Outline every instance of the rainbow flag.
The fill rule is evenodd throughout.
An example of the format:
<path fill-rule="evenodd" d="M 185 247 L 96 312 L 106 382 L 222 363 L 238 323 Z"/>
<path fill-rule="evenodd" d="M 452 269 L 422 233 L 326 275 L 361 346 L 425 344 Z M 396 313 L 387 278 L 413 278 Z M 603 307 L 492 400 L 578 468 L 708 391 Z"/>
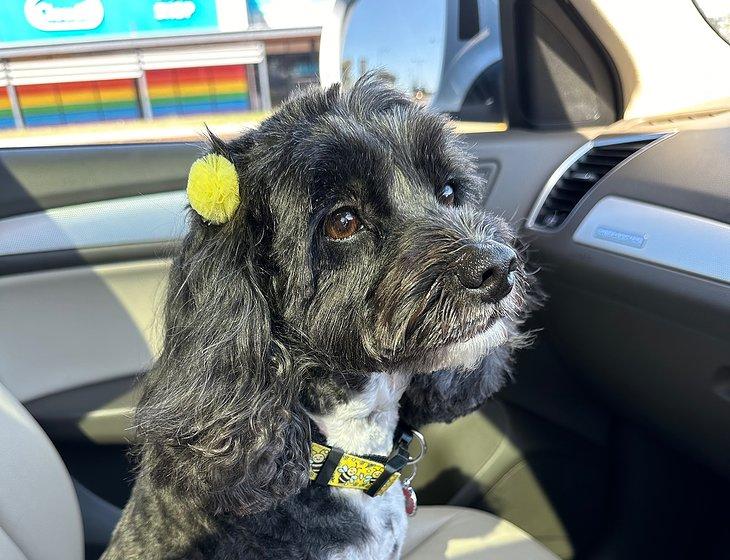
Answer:
<path fill-rule="evenodd" d="M 153 116 L 179 115 L 233 111 L 242 111 L 250 109 L 249 93 L 246 72 L 243 65 L 151 70 L 146 72 L 146 77 Z"/>
<path fill-rule="evenodd" d="M 141 115 L 138 100 L 135 79 L 119 79 L 117 80 L 106 80 L 17 86 L 16 89 L 24 121 L 27 126 L 40 126 L 62 124 L 139 118 Z"/>
<path fill-rule="evenodd" d="M 14 120 L 10 103 L 6 87 L 0 87 L 0 128 L 14 128 L 15 126 Z"/>

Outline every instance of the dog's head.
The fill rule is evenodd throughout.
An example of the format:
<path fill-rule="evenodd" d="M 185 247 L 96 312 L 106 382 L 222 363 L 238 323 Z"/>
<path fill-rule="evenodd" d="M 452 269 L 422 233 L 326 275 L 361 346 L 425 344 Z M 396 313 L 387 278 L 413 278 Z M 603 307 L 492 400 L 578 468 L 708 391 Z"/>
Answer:
<path fill-rule="evenodd" d="M 241 204 L 227 223 L 214 226 L 192 213 L 191 229 L 173 266 L 167 308 L 166 338 L 163 354 L 147 381 L 137 419 L 145 451 L 143 463 L 160 482 L 179 481 L 191 495 L 203 495 L 219 509 L 257 510 L 272 504 L 307 483 L 310 424 L 303 406 L 321 408 L 332 395 L 317 394 L 316 386 L 334 372 L 347 380 L 363 379 L 372 371 L 402 371 L 425 374 L 445 369 L 473 369 L 487 353 L 515 336 L 526 297 L 525 273 L 512 233 L 503 220 L 480 209 L 483 182 L 443 118 L 427 111 L 376 79 L 367 76 L 349 91 L 309 89 L 295 96 L 260 127 L 229 143 L 211 138 L 211 150 L 233 162 L 239 179 Z"/>

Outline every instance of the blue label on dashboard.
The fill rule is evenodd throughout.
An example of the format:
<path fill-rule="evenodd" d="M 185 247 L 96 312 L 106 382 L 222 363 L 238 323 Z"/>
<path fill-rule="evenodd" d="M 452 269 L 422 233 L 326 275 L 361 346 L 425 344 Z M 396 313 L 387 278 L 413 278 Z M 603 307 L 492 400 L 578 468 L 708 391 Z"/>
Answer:
<path fill-rule="evenodd" d="M 636 248 L 642 248 L 646 241 L 646 235 L 618 230 L 604 226 L 599 226 L 594 233 L 594 237 L 603 240 L 628 246 Z"/>

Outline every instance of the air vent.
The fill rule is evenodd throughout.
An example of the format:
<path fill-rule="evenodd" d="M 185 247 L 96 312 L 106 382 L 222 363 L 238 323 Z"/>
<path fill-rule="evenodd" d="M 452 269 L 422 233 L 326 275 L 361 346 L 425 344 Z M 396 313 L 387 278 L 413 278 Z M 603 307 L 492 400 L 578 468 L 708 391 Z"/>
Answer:
<path fill-rule="evenodd" d="M 640 135 L 617 138 L 599 138 L 587 144 L 571 156 L 548 182 L 528 222 L 529 226 L 550 230 L 560 227 L 580 201 L 600 180 L 622 162 L 663 135 Z"/>

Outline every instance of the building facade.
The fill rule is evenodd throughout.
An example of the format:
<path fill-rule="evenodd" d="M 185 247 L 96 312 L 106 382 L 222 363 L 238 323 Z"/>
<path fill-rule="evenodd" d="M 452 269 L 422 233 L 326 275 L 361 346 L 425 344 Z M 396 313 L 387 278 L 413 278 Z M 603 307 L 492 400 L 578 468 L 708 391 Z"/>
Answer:
<path fill-rule="evenodd" d="M 316 27 L 271 29 L 255 0 L 35 0 L 25 0 L 3 6 L 5 18 L 0 23 L 0 128 L 47 126 L 92 122 L 138 119 L 157 119 L 184 115 L 267 110 L 279 103 L 294 87 L 316 81 L 320 29 Z"/>

